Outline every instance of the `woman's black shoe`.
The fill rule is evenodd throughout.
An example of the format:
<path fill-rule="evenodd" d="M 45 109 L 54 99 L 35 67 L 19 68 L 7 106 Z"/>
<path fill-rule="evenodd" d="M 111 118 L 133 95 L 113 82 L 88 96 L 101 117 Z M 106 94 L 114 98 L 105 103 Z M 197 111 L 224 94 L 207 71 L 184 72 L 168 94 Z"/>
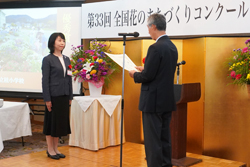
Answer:
<path fill-rule="evenodd" d="M 47 150 L 47 154 L 49 158 L 59 160 L 60 158 L 57 154 L 55 155 L 50 155 Z"/>
<path fill-rule="evenodd" d="M 57 156 L 60 156 L 58 157 L 63 158 L 67 157 L 63 154 L 57 154 Z"/>

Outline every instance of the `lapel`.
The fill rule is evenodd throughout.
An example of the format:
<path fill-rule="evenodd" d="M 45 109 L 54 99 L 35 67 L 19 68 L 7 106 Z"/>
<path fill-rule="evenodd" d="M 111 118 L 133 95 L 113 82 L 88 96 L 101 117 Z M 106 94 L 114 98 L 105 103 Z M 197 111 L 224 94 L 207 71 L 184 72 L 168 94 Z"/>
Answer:
<path fill-rule="evenodd" d="M 67 76 L 68 66 L 69 65 L 66 60 L 68 60 L 65 58 L 68 58 L 64 55 L 62 55 L 63 57 L 64 62 L 65 66 L 65 70 L 66 68 L 65 73 L 65 78 Z"/>
<path fill-rule="evenodd" d="M 66 60 L 68 60 L 65 58 L 68 58 L 64 55 L 63 54 L 63 58 L 66 69 L 67 72 L 68 68 L 68 64 L 69 65 Z"/>

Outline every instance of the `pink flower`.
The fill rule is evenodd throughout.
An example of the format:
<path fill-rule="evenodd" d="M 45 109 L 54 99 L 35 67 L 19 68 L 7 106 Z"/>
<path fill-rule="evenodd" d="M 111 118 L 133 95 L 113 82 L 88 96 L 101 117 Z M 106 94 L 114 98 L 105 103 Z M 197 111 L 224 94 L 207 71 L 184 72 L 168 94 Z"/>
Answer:
<path fill-rule="evenodd" d="M 86 77 L 89 81 L 90 78 L 90 74 L 87 74 Z"/>
<path fill-rule="evenodd" d="M 248 52 L 248 48 L 246 47 L 242 49 L 243 54 L 244 53 Z"/>
<path fill-rule="evenodd" d="M 234 71 L 233 70 L 230 74 L 231 78 L 235 78 L 236 76 L 236 72 Z"/>
<path fill-rule="evenodd" d="M 79 46 L 76 47 L 78 48 L 83 47 L 83 45 L 79 45 Z"/>

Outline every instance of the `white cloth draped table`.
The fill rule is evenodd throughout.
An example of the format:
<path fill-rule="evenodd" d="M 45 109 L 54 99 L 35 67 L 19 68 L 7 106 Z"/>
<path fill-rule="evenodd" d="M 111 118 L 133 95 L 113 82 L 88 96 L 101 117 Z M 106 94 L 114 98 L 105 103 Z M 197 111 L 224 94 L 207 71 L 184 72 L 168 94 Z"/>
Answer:
<path fill-rule="evenodd" d="M 69 140 L 69 145 L 73 146 L 77 146 L 83 148 L 91 150 L 98 150 L 109 146 L 120 145 L 121 125 L 121 95 L 116 96 L 110 95 L 102 95 L 101 97 L 97 97 L 83 96 L 74 97 L 71 106 L 71 114 L 70 118 L 71 134 Z M 123 134 L 123 142 L 125 142 L 125 138 Z M 123 132 L 124 135 L 124 129 Z"/>
<path fill-rule="evenodd" d="M 112 95 L 102 95 L 99 97 L 92 97 L 88 96 L 74 97 L 74 100 L 76 100 L 80 106 L 85 113 L 90 106 L 94 100 L 98 100 L 109 116 L 111 116 L 113 113 L 118 103 L 121 99 L 121 97 L 120 95 L 116 96 Z"/>
<path fill-rule="evenodd" d="M 1 152 L 2 151 L 4 147 L 3 148 L 3 143 L 1 135 L 1 128 L 0 131 L 0 154 Z"/>
<path fill-rule="evenodd" d="M 27 102 L 10 102 L 4 101 L 4 105 L 0 108 L 0 151 L 1 149 L 1 145 L 2 141 L 8 140 L 24 136 L 31 136 L 32 134 L 31 130 L 30 115 L 30 109 Z"/>

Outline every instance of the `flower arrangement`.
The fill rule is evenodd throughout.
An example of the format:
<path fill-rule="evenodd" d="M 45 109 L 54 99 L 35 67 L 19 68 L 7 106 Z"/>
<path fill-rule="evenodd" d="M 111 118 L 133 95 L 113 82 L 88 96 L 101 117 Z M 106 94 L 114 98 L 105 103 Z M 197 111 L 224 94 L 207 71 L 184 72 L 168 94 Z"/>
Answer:
<path fill-rule="evenodd" d="M 233 82 L 230 84 L 243 85 L 250 84 L 250 39 L 247 39 L 245 43 L 247 47 L 246 47 L 242 49 L 233 50 L 232 53 L 233 56 L 229 58 L 228 62 L 227 63 L 229 70 L 228 78 L 231 78 Z"/>
<path fill-rule="evenodd" d="M 73 75 L 75 82 L 78 78 L 78 82 L 82 82 L 84 81 L 93 83 L 97 88 L 101 87 L 104 83 L 107 87 L 110 80 L 115 71 L 117 72 L 118 71 L 118 67 L 116 63 L 105 54 L 105 52 L 111 52 L 108 46 L 102 41 L 97 41 L 96 39 L 92 41 L 91 40 L 90 45 L 88 50 L 84 50 L 82 45 L 77 46 L 72 48 L 73 53 L 71 55 L 71 63 L 72 77 Z"/>

